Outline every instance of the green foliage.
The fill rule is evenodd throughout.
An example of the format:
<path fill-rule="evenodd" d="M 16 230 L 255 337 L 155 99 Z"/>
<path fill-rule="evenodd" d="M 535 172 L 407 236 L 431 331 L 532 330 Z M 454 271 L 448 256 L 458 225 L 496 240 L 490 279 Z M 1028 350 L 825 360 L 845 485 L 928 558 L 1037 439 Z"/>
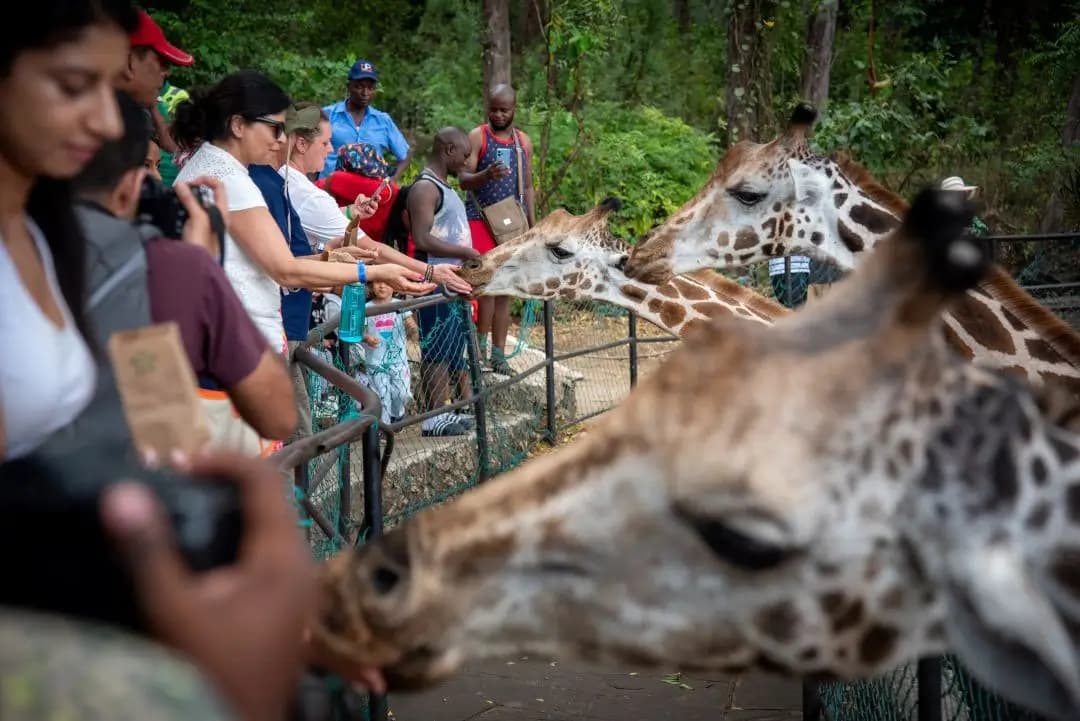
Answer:
<path fill-rule="evenodd" d="M 708 135 L 651 107 L 645 106 L 628 109 L 607 101 L 591 104 L 585 117 L 588 133 L 569 172 L 553 198 L 552 207 L 565 207 L 573 212 L 584 212 L 608 196 L 618 197 L 624 204 L 613 225 L 618 232 L 631 238 L 638 237 L 675 211 L 705 183 L 715 165 L 716 155 Z M 549 153 L 558 159 L 569 155 L 576 137 L 575 122 L 568 111 L 556 111 L 553 118 Z M 527 108 L 519 112 L 519 122 L 535 139 L 542 112 Z M 541 183 L 550 183 L 555 164 L 548 164 L 549 174 Z"/>
<path fill-rule="evenodd" d="M 1080 63 L 1080 0 L 1031 2 L 1019 13 L 1008 4 L 966 0 L 929 6 L 919 0 L 842 0 L 835 42 L 828 104 L 814 139 L 825 150 L 847 148 L 889 186 L 909 195 L 918 186 L 957 173 L 982 187 L 991 225 L 1015 231 L 1035 225 L 1053 190 L 1080 185 L 1080 158 L 1059 143 L 1068 95 Z M 689 26 L 680 28 L 672 0 L 533 0 L 511 4 L 514 83 L 519 92 L 519 119 L 538 147 L 536 188 L 553 194 L 545 205 L 583 211 L 608 194 L 621 197 L 620 230 L 637 237 L 695 193 L 706 178 L 720 150 L 728 69 L 726 50 L 730 0 L 688 0 Z M 391 113 L 420 154 L 408 176 L 416 172 L 435 130 L 450 123 L 468 129 L 482 121 L 482 4 L 477 0 L 417 0 L 389 5 L 371 0 L 231 0 L 167 0 L 154 13 L 171 38 L 198 58 L 195 67 L 175 71 L 174 83 L 184 88 L 212 82 L 234 70 L 250 66 L 267 72 L 295 98 L 330 103 L 342 97 L 346 70 L 357 57 L 371 58 L 381 71 L 376 106 Z M 777 0 L 765 3 L 760 25 L 769 61 L 761 87 L 772 88 L 772 108 L 762 116 L 760 134 L 768 137 L 773 119 L 784 120 L 797 100 L 806 42 L 807 12 L 815 10 L 818 0 Z M 549 24 L 525 37 L 521 13 L 550 6 Z M 873 63 L 878 87 L 868 86 L 871 61 L 867 39 L 874 7 Z M 1080 215 L 1069 206 L 1066 218 Z"/>

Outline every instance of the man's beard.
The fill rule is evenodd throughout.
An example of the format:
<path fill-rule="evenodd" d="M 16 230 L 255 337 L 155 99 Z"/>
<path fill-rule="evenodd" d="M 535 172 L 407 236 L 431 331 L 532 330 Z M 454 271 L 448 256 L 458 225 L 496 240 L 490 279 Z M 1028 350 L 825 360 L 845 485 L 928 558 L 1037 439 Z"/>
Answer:
<path fill-rule="evenodd" d="M 501 124 L 497 124 L 489 118 L 489 123 L 494 131 L 501 131 L 505 130 L 509 128 L 513 125 L 514 116 L 512 114 L 505 123 Z"/>

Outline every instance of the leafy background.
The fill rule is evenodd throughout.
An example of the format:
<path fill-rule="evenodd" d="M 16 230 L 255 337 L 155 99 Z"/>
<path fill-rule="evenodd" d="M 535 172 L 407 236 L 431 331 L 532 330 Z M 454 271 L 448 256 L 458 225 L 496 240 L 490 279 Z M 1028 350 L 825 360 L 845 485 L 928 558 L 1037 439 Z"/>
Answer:
<path fill-rule="evenodd" d="M 984 216 L 996 231 L 1015 232 L 1036 228 L 1053 188 L 1065 187 L 1066 225 L 1080 225 L 1080 153 L 1060 143 L 1069 92 L 1080 64 L 1080 1 L 1028 0 L 1018 12 L 998 0 L 895 0 L 877 3 L 873 46 L 877 88 L 868 84 L 870 0 L 841 0 L 828 104 L 813 139 L 822 151 L 846 148 L 891 187 L 911 196 L 919 186 L 956 173 L 984 188 Z M 543 148 L 544 163 L 537 180 L 547 209 L 560 206 L 579 212 L 611 194 L 624 200 L 620 231 L 637 238 L 692 196 L 706 180 L 726 142 L 725 110 L 727 22 L 734 0 L 510 0 L 514 82 L 519 90 L 519 122 Z M 343 96 L 345 71 L 358 56 L 373 59 L 381 73 L 377 105 L 390 112 L 417 148 L 419 164 L 435 130 L 450 123 L 468 128 L 482 121 L 482 21 L 480 0 L 417 0 L 389 3 L 366 0 L 310 0 L 304 5 L 284 0 L 191 0 L 148 3 L 170 37 L 198 58 L 195 67 L 177 71 L 172 81 L 181 86 L 209 83 L 235 69 L 253 66 L 271 75 L 295 98 L 329 103 Z M 808 14 L 815 9 L 815 0 L 764 2 L 758 26 L 770 52 L 764 72 L 772 101 L 757 132 L 761 138 L 775 132 L 797 101 Z M 535 21 L 535 11 L 544 6 L 551 16 L 545 27 Z M 677 10 L 685 3 L 690 23 L 680 27 Z"/>

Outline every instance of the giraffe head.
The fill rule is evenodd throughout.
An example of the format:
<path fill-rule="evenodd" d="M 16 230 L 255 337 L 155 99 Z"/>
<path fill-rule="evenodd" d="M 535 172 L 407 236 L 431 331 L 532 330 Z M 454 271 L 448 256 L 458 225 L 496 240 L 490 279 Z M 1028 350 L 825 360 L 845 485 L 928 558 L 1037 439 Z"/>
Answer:
<path fill-rule="evenodd" d="M 813 154 L 806 139 L 817 112 L 802 104 L 795 109 L 786 132 L 765 145 L 744 140 L 728 149 L 705 188 L 636 246 L 625 269 L 629 276 L 652 283 L 665 282 L 669 277 L 702 268 L 731 268 L 777 256 L 806 254 L 850 270 L 855 264 L 855 254 L 877 243 L 898 225 L 901 208 L 877 193 L 860 187 L 835 160 Z"/>
<path fill-rule="evenodd" d="M 320 665 L 346 673 L 357 664 L 380 666 L 394 687 L 422 685 L 444 677 L 467 659 L 530 652 L 647 667 L 720 670 L 758 666 L 800 674 L 852 677 L 876 674 L 901 662 L 954 647 L 982 680 L 1045 712 L 1071 719 L 1080 708 L 1080 581 L 1080 439 L 1045 425 L 1030 394 L 1007 378 L 950 357 L 938 321 L 943 308 L 978 279 L 988 263 L 984 251 L 960 236 L 967 217 L 946 197 L 932 193 L 917 200 L 899 233 L 820 303 L 768 327 L 728 320 L 700 327 L 587 436 L 409 520 L 385 536 L 332 559 L 324 569 L 325 611 L 314 632 Z"/>
<path fill-rule="evenodd" d="M 473 286 L 475 295 L 513 295 L 543 299 L 574 298 L 585 292 L 602 294 L 625 277 L 619 269 L 629 257 L 629 246 L 611 233 L 608 227 L 608 215 L 622 206 L 618 199 L 609 197 L 581 217 L 573 215 L 563 209 L 557 209 L 520 237 L 503 244 L 479 258 L 466 261 L 459 274 Z"/>

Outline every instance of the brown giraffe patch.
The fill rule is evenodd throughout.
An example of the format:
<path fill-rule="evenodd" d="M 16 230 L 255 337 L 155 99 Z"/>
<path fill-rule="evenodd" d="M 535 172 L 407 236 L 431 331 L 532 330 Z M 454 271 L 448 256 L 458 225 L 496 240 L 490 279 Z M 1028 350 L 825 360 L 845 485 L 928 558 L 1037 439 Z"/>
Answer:
<path fill-rule="evenodd" d="M 1056 552 L 1050 568 L 1051 573 L 1055 580 L 1074 597 L 1080 598 L 1080 548 L 1074 547 L 1065 547 Z"/>
<path fill-rule="evenodd" d="M 580 286 L 581 290 L 589 290 L 592 286 L 592 279 L 586 278 L 581 282 Z"/>
<path fill-rule="evenodd" d="M 896 628 L 880 625 L 873 625 L 866 631 L 859 643 L 859 657 L 862 662 L 871 666 L 875 666 L 883 661 L 893 653 L 899 634 Z"/>
<path fill-rule="evenodd" d="M 859 252 L 863 250 L 865 246 L 863 240 L 842 221 L 838 221 L 838 230 L 841 239 L 851 252 Z"/>
<path fill-rule="evenodd" d="M 1056 453 L 1060 465 L 1064 466 L 1071 462 L 1077 457 L 1078 453 L 1077 449 L 1073 446 L 1061 440 L 1054 435 L 1049 438 L 1051 447 Z"/>
<path fill-rule="evenodd" d="M 734 250 L 741 250 L 755 246 L 758 242 L 758 235 L 751 229 L 745 228 L 737 232 L 734 246 Z"/>
<path fill-rule="evenodd" d="M 600 283 L 598 283 L 596 287 L 595 292 L 599 294 L 600 293 L 606 292 L 607 288 L 606 284 Z"/>
<path fill-rule="evenodd" d="M 963 299 L 955 305 L 952 313 L 954 317 L 977 344 L 988 349 L 1009 354 L 1015 353 L 1016 349 L 1010 331 L 1002 325 L 999 320 L 984 303 L 966 294 Z"/>
<path fill-rule="evenodd" d="M 1041 339 L 1029 339 L 1025 341 L 1027 349 L 1032 358 L 1045 361 L 1054 362 L 1060 360 L 1060 357 L 1050 344 Z"/>
<path fill-rule="evenodd" d="M 661 308 L 664 304 L 662 300 L 658 298 L 651 298 L 648 302 L 648 310 L 653 313 L 659 313 Z"/>
<path fill-rule="evenodd" d="M 761 226 L 763 231 L 765 231 L 765 237 L 770 238 L 774 238 L 777 234 L 777 222 L 776 218 L 769 218 Z M 738 250 L 738 245 L 736 247 Z"/>
<path fill-rule="evenodd" d="M 725 246 L 729 244 L 730 238 L 729 233 L 725 231 L 718 234 L 716 241 L 716 246 Z"/>
<path fill-rule="evenodd" d="M 861 599 L 856 599 L 850 604 L 840 613 L 833 618 L 831 627 L 834 633 L 840 633 L 856 626 L 862 621 L 864 613 L 864 606 Z"/>
<path fill-rule="evenodd" d="M 643 302 L 647 295 L 646 291 L 636 286 L 628 284 L 626 284 L 620 287 L 620 291 L 629 298 L 638 302 Z"/>
<path fill-rule="evenodd" d="M 1080 483 L 1075 483 L 1070 485 L 1066 492 L 1066 505 L 1069 521 L 1074 524 L 1080 524 Z"/>
<path fill-rule="evenodd" d="M 697 312 L 709 318 L 714 318 L 719 316 L 728 312 L 728 308 L 721 303 L 713 302 L 698 302 L 691 305 L 696 312 Z"/>
<path fill-rule="evenodd" d="M 562 299 L 569 300 L 575 299 L 576 295 L 575 290 L 571 288 L 564 287 L 559 290 L 558 297 Z"/>
<path fill-rule="evenodd" d="M 964 342 L 952 327 L 947 325 L 943 328 L 946 341 L 951 348 L 965 358 L 969 360 L 973 358 L 974 354 L 973 350 Z"/>
<path fill-rule="evenodd" d="M 815 245 L 820 245 L 823 243 L 824 237 L 822 233 L 815 231 L 811 235 L 811 243 Z"/>
<path fill-rule="evenodd" d="M 772 256 L 774 253 L 774 243 L 767 243 L 762 246 L 762 253 L 767 256 Z"/>
<path fill-rule="evenodd" d="M 739 258 L 740 262 L 744 263 L 748 262 L 754 258 L 756 254 L 752 252 L 750 253 L 745 253 L 740 255 Z"/>
<path fill-rule="evenodd" d="M 673 328 L 684 320 L 686 316 L 685 308 L 680 304 L 671 302 L 663 303 L 663 307 L 660 313 L 660 317 L 665 326 Z"/>
<path fill-rule="evenodd" d="M 840 193 L 834 196 L 834 203 L 836 208 L 841 208 L 846 202 L 848 197 L 848 193 Z"/>
<path fill-rule="evenodd" d="M 553 290 L 558 288 L 562 282 L 557 278 L 550 278 L 545 281 L 545 286 L 549 289 Z"/>
<path fill-rule="evenodd" d="M 823 611 L 830 617 L 835 616 L 845 603 L 846 599 L 845 595 L 839 591 L 830 591 L 822 595 L 819 600 L 820 605 Z"/>
<path fill-rule="evenodd" d="M 692 300 L 703 300 L 709 298 L 709 294 L 704 288 L 679 277 L 675 277 L 672 282 L 685 299 Z"/>
<path fill-rule="evenodd" d="M 676 288 L 673 281 L 672 283 L 668 283 L 661 286 L 657 286 L 657 291 L 662 295 L 669 298 L 676 298 L 680 297 L 679 292 Z M 672 280 L 675 281 L 679 281 L 678 276 Z"/>
<path fill-rule="evenodd" d="M 1006 307 L 1002 307 L 1001 310 L 1003 315 L 1013 328 L 1015 330 L 1020 331 L 1024 331 L 1028 328 L 1023 322 Z"/>
<path fill-rule="evenodd" d="M 1039 530 L 1043 528 L 1049 519 L 1052 510 L 1050 505 L 1045 502 L 1040 502 L 1029 514 L 1025 522 L 1028 528 L 1032 530 Z"/>
<path fill-rule="evenodd" d="M 905 591 L 903 587 L 894 584 L 880 596 L 879 602 L 882 608 L 889 610 L 897 610 L 902 607 L 905 595 Z"/>
<path fill-rule="evenodd" d="M 757 613 L 755 620 L 755 624 L 762 633 L 769 638 L 782 643 L 789 643 L 795 639 L 795 630 L 800 618 L 791 602 L 785 600 L 766 607 Z"/>
<path fill-rule="evenodd" d="M 879 209 L 864 203 L 852 208 L 849 215 L 855 222 L 865 227 L 876 235 L 880 235 L 896 227 L 898 223 L 897 219 L 891 215 Z"/>
<path fill-rule="evenodd" d="M 545 291 L 544 285 L 540 283 L 533 283 L 528 285 L 527 290 L 526 288 L 528 294 L 535 296 L 543 295 Z"/>

